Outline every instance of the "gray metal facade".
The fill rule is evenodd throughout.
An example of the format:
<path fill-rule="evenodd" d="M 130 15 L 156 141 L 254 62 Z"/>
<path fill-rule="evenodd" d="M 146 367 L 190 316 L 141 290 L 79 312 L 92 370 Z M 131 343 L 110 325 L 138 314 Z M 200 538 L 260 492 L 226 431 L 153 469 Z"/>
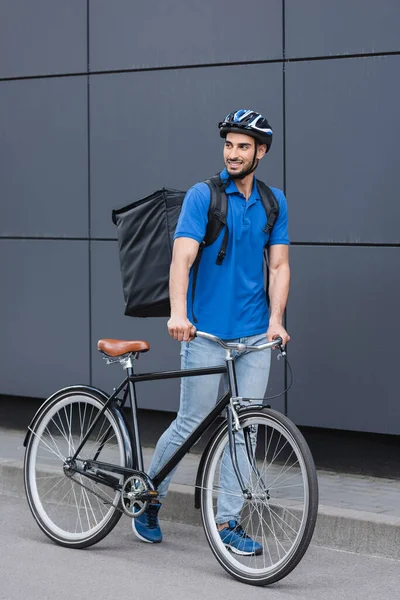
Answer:
<path fill-rule="evenodd" d="M 300 0 L 257 0 L 221 2 L 102 0 L 3 0 L 0 5 L 0 300 L 1 329 L 0 358 L 0 394 L 44 397 L 68 383 L 91 383 L 110 391 L 122 374 L 116 366 L 106 367 L 95 349 L 99 337 L 147 338 L 153 349 L 138 362 L 138 371 L 179 367 L 179 347 L 168 337 L 164 319 L 141 320 L 124 317 L 115 227 L 111 223 L 111 211 L 164 185 L 184 189 L 221 168 L 221 143 L 215 126 L 224 114 L 240 107 L 252 107 L 267 115 L 276 133 L 272 150 L 259 169 L 259 176 L 270 184 L 285 189 L 289 205 L 293 283 L 287 313 L 287 326 L 292 338 L 288 352 L 297 378 L 286 398 L 272 403 L 301 425 L 400 434 L 396 343 L 400 335 L 400 207 L 398 187 L 400 82 L 400 3 L 396 0 Z M 178 406 L 178 381 L 143 383 L 139 390 L 140 407 L 173 411 Z M 284 390 L 285 371 L 275 360 L 269 392 Z"/>

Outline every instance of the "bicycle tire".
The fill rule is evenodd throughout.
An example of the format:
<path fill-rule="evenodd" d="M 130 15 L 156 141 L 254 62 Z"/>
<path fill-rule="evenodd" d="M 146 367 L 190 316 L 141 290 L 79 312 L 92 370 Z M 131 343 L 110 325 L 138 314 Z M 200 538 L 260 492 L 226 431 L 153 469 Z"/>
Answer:
<path fill-rule="evenodd" d="M 63 467 L 65 459 L 72 455 L 96 416 L 104 407 L 105 399 L 102 393 L 86 386 L 75 386 L 61 390 L 49 399 L 41 408 L 32 422 L 26 445 L 24 464 L 24 484 L 29 507 L 37 523 L 43 532 L 57 544 L 68 547 L 81 548 L 90 546 L 100 541 L 114 528 L 122 515 L 118 507 L 120 503 L 120 493 L 79 474 L 74 475 L 85 487 L 65 474 Z M 97 450 L 101 447 L 98 460 L 125 467 L 127 462 L 122 426 L 115 409 L 108 408 L 79 454 L 81 459 L 93 459 Z M 111 504 L 103 504 L 96 493 L 105 498 Z M 112 473 L 122 481 L 123 477 Z"/>
<path fill-rule="evenodd" d="M 301 560 L 309 545 L 314 531 L 318 508 L 318 484 L 314 462 L 306 441 L 296 426 L 285 416 L 271 409 L 258 407 L 244 409 L 239 412 L 239 420 L 242 430 L 242 443 L 236 443 L 240 471 L 252 498 L 245 499 L 235 476 L 231 477 L 231 485 L 228 489 L 219 483 L 233 465 L 229 453 L 227 423 L 216 432 L 207 449 L 200 481 L 201 516 L 207 540 L 216 559 L 229 574 L 243 583 L 262 586 L 272 584 L 287 576 Z M 218 508 L 225 514 L 221 507 L 228 500 L 230 509 L 240 510 L 238 521 L 250 537 L 262 546 L 262 553 L 243 556 L 225 546 L 220 537 L 216 524 Z M 253 435 L 250 454 L 245 445 L 243 432 Z"/>

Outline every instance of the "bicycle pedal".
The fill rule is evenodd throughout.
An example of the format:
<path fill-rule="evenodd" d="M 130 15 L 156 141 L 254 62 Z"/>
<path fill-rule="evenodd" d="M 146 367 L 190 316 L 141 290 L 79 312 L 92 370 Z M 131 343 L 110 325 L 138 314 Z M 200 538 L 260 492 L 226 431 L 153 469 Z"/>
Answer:
<path fill-rule="evenodd" d="M 158 492 L 156 491 L 151 490 L 148 490 L 136 495 L 136 499 L 142 501 L 154 500 L 154 499 L 158 498 Z"/>

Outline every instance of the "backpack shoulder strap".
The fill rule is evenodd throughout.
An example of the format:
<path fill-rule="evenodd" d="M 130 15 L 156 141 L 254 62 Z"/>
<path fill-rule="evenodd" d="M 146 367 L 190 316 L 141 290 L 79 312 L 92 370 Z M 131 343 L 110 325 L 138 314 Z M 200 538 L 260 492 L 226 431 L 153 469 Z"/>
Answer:
<path fill-rule="evenodd" d="M 257 179 L 257 184 L 260 195 L 267 217 L 267 222 L 266 227 L 262 230 L 266 233 L 270 234 L 273 228 L 277 218 L 279 214 L 279 204 L 274 193 L 272 191 L 265 183 Z"/>
<path fill-rule="evenodd" d="M 222 229 L 226 224 L 227 220 L 228 204 L 227 196 L 225 192 L 225 187 L 218 174 L 205 181 L 210 190 L 210 204 L 208 212 L 208 222 L 204 241 L 204 245 L 207 246 L 215 242 L 219 235 Z"/>
<path fill-rule="evenodd" d="M 217 257 L 216 264 L 221 265 L 225 257 L 228 240 L 228 230 L 227 223 L 228 201 L 225 191 L 225 185 L 221 180 L 219 175 L 215 175 L 205 181 L 210 190 L 210 204 L 208 212 L 208 221 L 205 236 L 200 245 L 197 256 L 192 266 L 193 270 L 192 293 L 192 307 L 194 307 L 194 302 L 198 271 L 200 261 L 204 247 L 210 245 L 216 241 L 223 227 L 225 227 L 225 232 L 221 246 Z M 192 310 L 194 324 L 198 322 L 193 309 Z"/>
<path fill-rule="evenodd" d="M 218 174 L 205 181 L 210 188 L 210 206 L 208 216 L 208 223 L 205 237 L 203 243 L 205 247 L 214 243 L 225 226 L 225 231 L 221 246 L 216 259 L 216 264 L 221 265 L 226 255 L 229 234 L 227 222 L 228 204 L 228 199 L 225 191 L 227 184 L 222 181 Z"/>

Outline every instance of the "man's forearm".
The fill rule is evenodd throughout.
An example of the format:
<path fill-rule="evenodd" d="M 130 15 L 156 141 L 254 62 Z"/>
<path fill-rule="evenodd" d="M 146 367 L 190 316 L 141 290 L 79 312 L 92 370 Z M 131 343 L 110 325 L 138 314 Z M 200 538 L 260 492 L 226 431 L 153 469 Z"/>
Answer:
<path fill-rule="evenodd" d="M 284 264 L 274 270 L 270 270 L 269 279 L 269 289 L 270 311 L 270 322 L 282 324 L 283 317 L 287 302 L 290 283 L 290 268 L 288 264 Z"/>
<path fill-rule="evenodd" d="M 171 315 L 180 316 L 186 318 L 187 316 L 187 293 L 190 267 L 189 262 L 182 260 L 173 260 L 171 264 L 170 271 L 169 289 L 171 309 Z"/>

